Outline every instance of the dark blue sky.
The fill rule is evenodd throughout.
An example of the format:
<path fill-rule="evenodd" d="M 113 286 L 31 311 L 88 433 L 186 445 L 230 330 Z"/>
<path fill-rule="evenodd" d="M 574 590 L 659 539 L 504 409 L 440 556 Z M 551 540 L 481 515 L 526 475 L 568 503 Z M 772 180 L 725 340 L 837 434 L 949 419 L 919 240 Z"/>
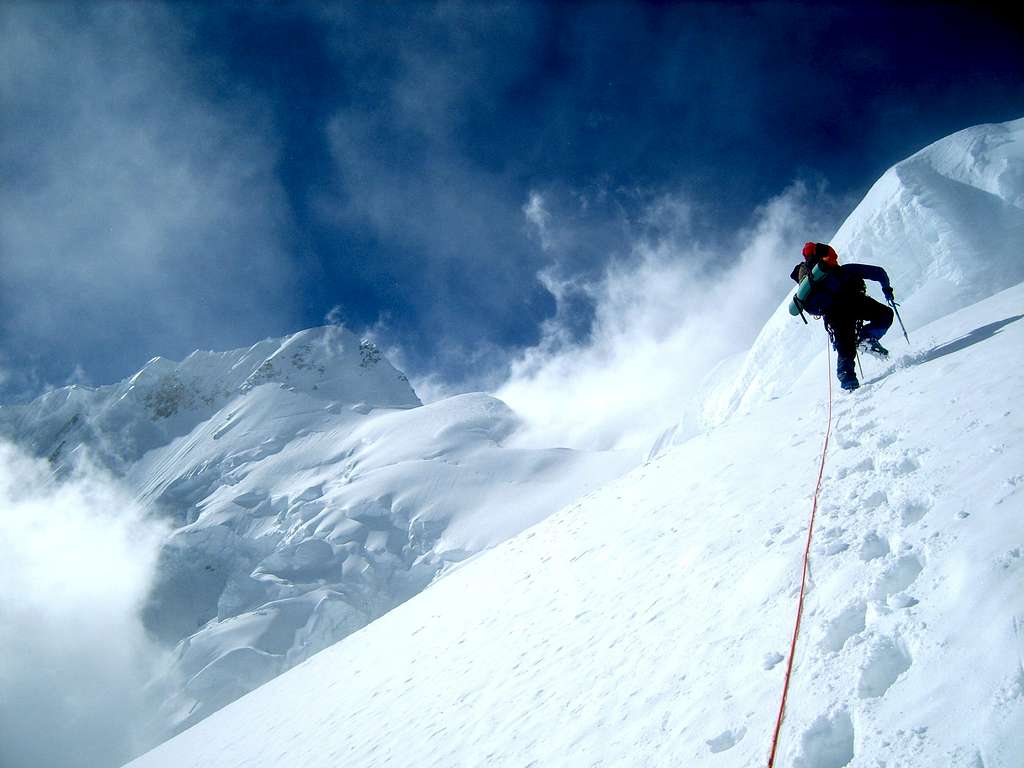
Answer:
<path fill-rule="evenodd" d="M 666 224 L 648 213 L 665 195 L 689 201 L 687 237 L 727 259 L 756 208 L 800 179 L 809 185 L 823 221 L 834 228 L 887 166 L 960 127 L 1024 116 L 1024 38 L 1007 15 L 950 4 L 706 3 L 344 3 L 75 4 L 9 3 L 0 11 L 3 63 L 0 163 L 4 212 L 0 225 L 0 298 L 7 308 L 0 329 L 0 394 L 9 401 L 70 380 L 103 383 L 129 374 L 155 354 L 179 358 L 192 349 L 237 346 L 324 322 L 327 313 L 402 349 L 402 361 L 415 376 L 435 371 L 454 384 L 483 382 L 519 350 L 534 343 L 557 302 L 537 276 L 542 269 L 567 280 L 597 276 L 612 258 L 627 259 L 637 238 L 657 238 Z M 546 245 L 523 213 L 532 195 L 541 195 L 556 238 Z M 586 336 L 590 308 L 584 294 L 564 297 L 563 314 L 576 335 Z"/>

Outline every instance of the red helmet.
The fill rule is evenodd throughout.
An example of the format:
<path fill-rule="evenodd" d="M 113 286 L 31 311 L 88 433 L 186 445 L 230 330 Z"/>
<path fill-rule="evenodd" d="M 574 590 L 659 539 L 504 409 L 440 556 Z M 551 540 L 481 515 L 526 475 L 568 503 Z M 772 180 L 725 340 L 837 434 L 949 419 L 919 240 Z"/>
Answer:
<path fill-rule="evenodd" d="M 837 266 L 838 262 L 838 257 L 834 249 L 829 244 L 811 242 L 807 242 L 804 246 L 802 252 L 804 259 L 808 261 L 816 259 L 831 267 Z"/>

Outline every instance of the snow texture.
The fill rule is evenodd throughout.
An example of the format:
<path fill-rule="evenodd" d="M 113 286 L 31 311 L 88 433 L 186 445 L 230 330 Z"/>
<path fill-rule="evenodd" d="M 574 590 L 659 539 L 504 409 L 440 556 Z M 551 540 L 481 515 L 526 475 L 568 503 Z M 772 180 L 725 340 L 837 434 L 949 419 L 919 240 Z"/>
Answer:
<path fill-rule="evenodd" d="M 301 766 L 755 766 L 765 762 L 786 664 L 810 502 L 825 426 L 826 383 L 833 379 L 820 326 L 806 327 L 786 314 L 787 294 L 740 367 L 728 366 L 703 406 L 706 431 L 676 430 L 647 462 L 471 560 L 386 614 L 131 763 L 134 768 Z M 805 768 L 1018 767 L 1024 750 L 1024 478 L 1021 469 L 1024 333 L 1024 120 L 968 129 L 932 145 L 885 173 L 833 240 L 842 259 L 886 266 L 904 306 L 912 347 L 891 335 L 892 361 L 864 360 L 864 388 L 851 394 L 834 391 L 834 427 L 820 502 L 805 615 L 778 764 Z M 515 533 L 515 524 L 494 529 L 467 510 L 448 518 L 428 501 L 447 488 L 452 500 L 499 486 L 489 468 L 473 487 L 474 460 L 457 479 L 442 471 L 378 498 L 374 478 L 393 452 L 463 461 L 459 447 L 448 442 L 441 409 L 457 409 L 460 428 L 493 448 L 503 439 L 501 406 L 481 395 L 386 415 L 331 438 L 341 469 L 367 467 L 365 505 L 344 516 L 330 511 L 353 503 L 332 464 L 329 474 L 309 465 L 317 435 L 287 442 L 296 455 L 279 460 L 272 485 L 256 465 L 196 492 L 198 517 L 179 536 L 206 536 L 205 552 L 238 552 L 240 536 L 256 545 L 284 511 L 287 532 L 227 590 L 235 617 L 207 625 L 239 639 L 206 645 L 196 635 L 193 670 L 227 646 L 245 651 L 223 663 L 265 674 L 261 655 L 284 647 L 276 622 L 295 627 L 315 609 L 296 600 L 285 585 L 340 559 L 348 574 L 365 574 L 375 552 L 390 552 L 384 524 L 425 507 L 423 522 L 450 520 L 415 560 L 473 550 Z M 157 495 L 206 471 L 203 458 L 192 475 L 157 470 L 215 441 L 212 431 L 180 438 L 144 471 Z M 255 397 L 243 424 L 222 437 L 263 429 L 273 411 Z M 402 445 L 398 423 L 406 414 L 419 420 L 409 447 Z M 249 620 L 244 607 L 259 604 L 267 615 Z M 491 449 L 470 453 L 490 468 Z M 300 601 L 327 599 L 311 590 Z"/>

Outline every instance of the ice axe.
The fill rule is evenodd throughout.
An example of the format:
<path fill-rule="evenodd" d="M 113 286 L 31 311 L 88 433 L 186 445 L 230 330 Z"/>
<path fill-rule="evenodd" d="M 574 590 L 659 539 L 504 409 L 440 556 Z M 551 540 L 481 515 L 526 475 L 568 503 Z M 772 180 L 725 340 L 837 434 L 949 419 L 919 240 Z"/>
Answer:
<path fill-rule="evenodd" d="M 905 339 L 909 346 L 909 338 L 898 309 L 899 304 L 897 304 L 893 298 L 888 298 L 888 305 L 892 308 L 899 323 Z"/>

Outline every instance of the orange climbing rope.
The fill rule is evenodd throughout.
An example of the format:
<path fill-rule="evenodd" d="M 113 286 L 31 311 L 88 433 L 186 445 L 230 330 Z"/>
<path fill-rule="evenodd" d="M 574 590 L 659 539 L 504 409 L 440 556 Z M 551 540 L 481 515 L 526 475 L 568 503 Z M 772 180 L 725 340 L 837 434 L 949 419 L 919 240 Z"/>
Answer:
<path fill-rule="evenodd" d="M 768 768 L 773 768 L 775 761 L 782 724 L 784 717 L 789 687 L 803 610 L 806 584 L 809 570 L 809 556 L 818 502 L 823 476 L 832 424 L 832 381 L 830 348 L 827 341 L 828 409 L 828 420 L 814 494 L 806 544 L 804 553 L 802 574 L 796 618 L 791 642 L 782 695 L 768 760 Z"/>

